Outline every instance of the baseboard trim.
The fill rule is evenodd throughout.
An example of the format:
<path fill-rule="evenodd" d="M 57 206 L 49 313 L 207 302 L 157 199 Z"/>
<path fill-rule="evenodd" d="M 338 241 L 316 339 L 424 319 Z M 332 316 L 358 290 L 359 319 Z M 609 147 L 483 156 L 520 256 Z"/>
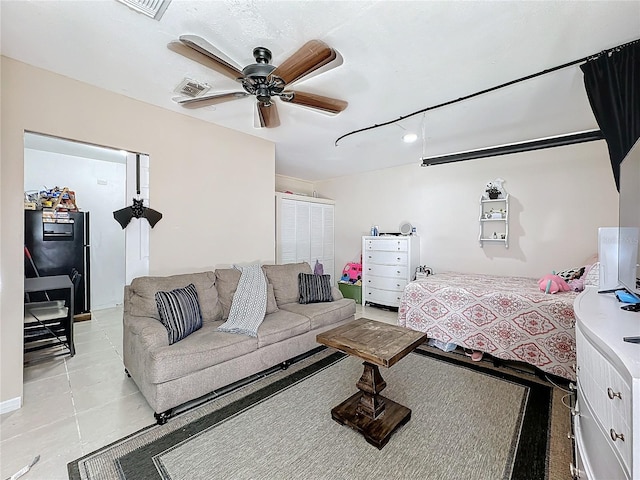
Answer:
<path fill-rule="evenodd" d="M 4 414 L 18 409 L 21 408 L 21 397 L 17 397 L 12 399 L 1 402 L 0 403 L 0 414 Z"/>

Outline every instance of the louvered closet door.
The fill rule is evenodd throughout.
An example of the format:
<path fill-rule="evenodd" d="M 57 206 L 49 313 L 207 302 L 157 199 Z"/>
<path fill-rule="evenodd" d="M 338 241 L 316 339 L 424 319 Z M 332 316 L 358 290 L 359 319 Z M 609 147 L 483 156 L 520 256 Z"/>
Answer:
<path fill-rule="evenodd" d="M 295 263 L 297 254 L 296 239 L 296 202 L 285 200 L 281 200 L 280 207 L 278 214 L 278 220 L 279 226 L 277 252 L 276 260 L 278 264 Z"/>
<path fill-rule="evenodd" d="M 295 212 L 296 230 L 295 234 L 296 248 L 296 255 L 295 262 L 306 262 L 311 265 L 310 251 L 311 247 L 311 239 L 312 235 L 311 230 L 311 204 L 304 202 L 295 202 Z"/>
<path fill-rule="evenodd" d="M 331 275 L 332 283 L 336 281 L 334 274 L 334 205 L 304 201 L 281 199 L 277 210 L 278 230 L 276 252 L 276 262 L 280 264 L 288 263 L 307 262 L 313 268 L 316 260 L 323 264 L 325 274 Z"/>
<path fill-rule="evenodd" d="M 316 260 L 323 264 L 325 274 L 330 274 L 333 282 L 334 280 L 334 218 L 334 209 L 333 205 L 316 204 L 310 204 L 310 266 L 314 267 Z"/>

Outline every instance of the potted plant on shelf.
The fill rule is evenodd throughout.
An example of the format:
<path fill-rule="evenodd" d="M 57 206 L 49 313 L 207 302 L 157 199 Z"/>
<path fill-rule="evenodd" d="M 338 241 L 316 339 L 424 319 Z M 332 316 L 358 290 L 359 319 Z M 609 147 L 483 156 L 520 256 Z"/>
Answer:
<path fill-rule="evenodd" d="M 489 199 L 496 199 L 500 196 L 500 191 L 496 186 L 492 185 L 486 189 L 487 196 L 488 194 Z"/>

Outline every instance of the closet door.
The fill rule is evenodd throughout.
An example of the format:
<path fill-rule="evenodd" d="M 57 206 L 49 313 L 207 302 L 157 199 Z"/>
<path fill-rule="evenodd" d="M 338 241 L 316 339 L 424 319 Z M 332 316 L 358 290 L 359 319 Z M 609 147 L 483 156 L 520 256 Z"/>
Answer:
<path fill-rule="evenodd" d="M 324 273 L 332 276 L 332 283 L 336 281 L 334 274 L 334 206 L 330 200 L 303 197 L 291 198 L 297 196 L 276 194 L 276 263 L 281 264 L 303 262 L 308 262 L 313 270 L 316 260 L 323 264 Z"/>
<path fill-rule="evenodd" d="M 284 199 L 280 202 L 278 224 L 277 255 L 276 261 L 280 264 L 306 262 L 310 263 L 311 237 L 311 212 L 310 203 Z"/>
<path fill-rule="evenodd" d="M 297 252 L 296 251 L 296 202 L 288 200 L 281 200 L 277 206 L 277 227 L 276 250 L 276 264 L 296 263 Z"/>
<path fill-rule="evenodd" d="M 323 264 L 323 268 L 324 274 L 331 274 L 332 282 L 335 281 L 334 272 L 334 205 L 316 204 L 311 203 L 310 228 L 310 266 L 314 267 L 316 260 Z"/>

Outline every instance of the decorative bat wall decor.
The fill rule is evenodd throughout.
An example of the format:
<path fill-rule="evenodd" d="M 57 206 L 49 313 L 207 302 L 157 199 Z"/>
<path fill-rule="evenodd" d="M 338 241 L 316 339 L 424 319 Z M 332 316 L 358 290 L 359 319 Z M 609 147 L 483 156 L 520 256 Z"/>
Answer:
<path fill-rule="evenodd" d="M 136 188 L 138 199 L 134 198 L 133 201 L 133 205 L 113 212 L 113 215 L 116 221 L 125 229 L 130 222 L 132 218 L 146 218 L 152 228 L 153 228 L 162 217 L 161 213 L 143 205 L 143 199 L 139 199 L 140 193 L 140 155 L 136 153 Z"/>

